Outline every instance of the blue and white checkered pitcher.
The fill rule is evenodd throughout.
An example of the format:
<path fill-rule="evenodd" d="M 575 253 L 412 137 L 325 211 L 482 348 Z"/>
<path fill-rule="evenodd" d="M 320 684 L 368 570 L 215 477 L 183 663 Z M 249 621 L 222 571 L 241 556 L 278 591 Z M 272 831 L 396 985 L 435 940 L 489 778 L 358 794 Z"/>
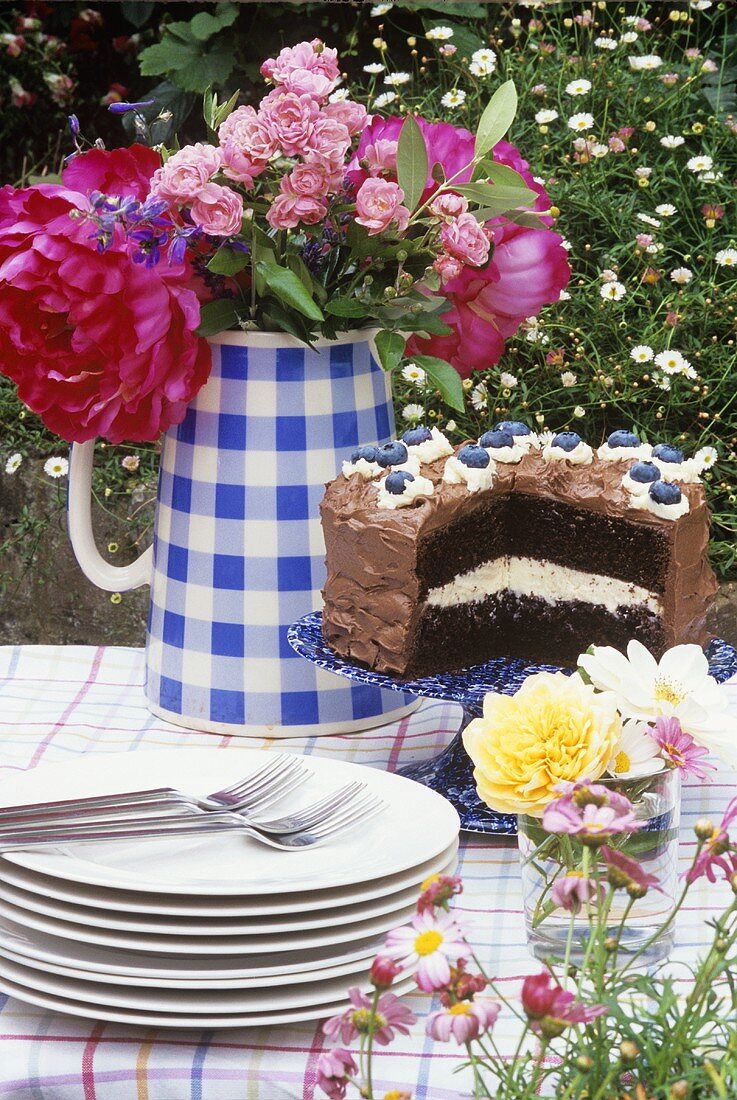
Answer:
<path fill-rule="evenodd" d="M 353 731 L 379 724 L 413 709 L 409 698 L 368 686 L 355 685 L 311 665 L 293 652 L 286 639 L 287 628 L 300 617 L 320 607 L 325 570 L 319 507 L 325 483 L 336 475 L 344 458 L 357 444 L 387 441 L 395 432 L 389 380 L 372 355 L 371 332 L 352 332 L 334 341 L 318 340 L 314 351 L 284 333 L 226 333 L 212 339 L 212 375 L 189 407 L 184 421 L 164 435 L 153 545 L 130 567 L 112 567 L 97 553 L 91 526 L 90 487 L 94 442 L 73 446 L 69 490 L 69 527 L 75 554 L 86 576 L 104 590 L 122 591 L 151 583 L 151 598 L 147 637 L 146 697 L 153 713 L 176 724 L 199 730 L 278 737 Z"/>

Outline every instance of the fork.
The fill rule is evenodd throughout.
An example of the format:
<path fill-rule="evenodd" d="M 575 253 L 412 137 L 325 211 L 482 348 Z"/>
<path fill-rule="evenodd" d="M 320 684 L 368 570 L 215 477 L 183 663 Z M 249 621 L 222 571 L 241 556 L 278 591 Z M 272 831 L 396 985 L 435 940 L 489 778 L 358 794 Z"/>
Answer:
<path fill-rule="evenodd" d="M 229 809 L 234 812 L 244 810 L 254 813 L 265 810 L 312 775 L 301 758 L 290 754 L 282 753 L 268 761 L 254 773 L 232 785 L 200 798 L 191 796 L 172 788 L 157 788 L 139 791 L 9 807 L 0 810 L 0 829 L 8 825 L 44 824 L 73 815 L 75 819 L 154 811 L 171 809 L 175 812 L 184 807 L 210 812 Z"/>
<path fill-rule="evenodd" d="M 204 814 L 200 812 L 178 817 L 167 816 L 149 819 L 145 822 L 92 823 L 44 829 L 18 830 L 0 835 L 0 852 L 74 842 L 98 842 L 107 840 L 163 838 L 169 836 L 195 835 L 210 832 L 237 832 L 279 851 L 294 851 L 313 846 L 347 831 L 375 816 L 386 808 L 387 803 L 371 793 L 363 793 L 348 806 L 344 805 L 310 830 L 281 836 L 278 841 L 248 824 L 239 814 L 228 809 Z"/>

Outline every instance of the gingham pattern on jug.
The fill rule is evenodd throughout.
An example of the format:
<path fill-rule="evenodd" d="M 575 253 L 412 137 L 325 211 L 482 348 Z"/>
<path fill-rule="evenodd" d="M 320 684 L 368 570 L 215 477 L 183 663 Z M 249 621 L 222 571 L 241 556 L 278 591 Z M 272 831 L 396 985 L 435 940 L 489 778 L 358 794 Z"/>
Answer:
<path fill-rule="evenodd" d="M 190 407 L 182 424 L 166 433 L 162 454 L 155 535 L 148 645 L 147 696 L 155 712 L 199 726 L 256 727 L 278 725 L 308 732 L 310 727 L 359 728 L 410 700 L 375 687 L 354 685 L 315 668 L 294 653 L 285 638 L 289 625 L 304 614 L 320 607 L 325 568 L 319 505 L 326 482 L 334 477 L 352 448 L 360 443 L 388 440 L 394 428 L 388 378 L 372 357 L 367 335 L 311 350 L 280 335 L 257 334 L 255 347 L 246 345 L 239 333 L 213 339 L 213 373 Z"/>

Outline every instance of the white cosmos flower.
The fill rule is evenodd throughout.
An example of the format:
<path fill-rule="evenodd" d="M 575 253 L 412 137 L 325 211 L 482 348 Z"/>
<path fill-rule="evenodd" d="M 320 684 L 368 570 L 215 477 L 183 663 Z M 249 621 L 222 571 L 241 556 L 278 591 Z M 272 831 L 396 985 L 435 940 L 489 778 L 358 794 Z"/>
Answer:
<path fill-rule="evenodd" d="M 437 40 L 444 41 L 454 36 L 454 29 L 448 26 L 441 25 L 430 29 L 426 33 L 426 38 L 430 40 Z"/>
<path fill-rule="evenodd" d="M 678 645 L 668 650 L 658 662 L 641 642 L 633 640 L 628 643 L 626 655 L 611 647 L 594 646 L 592 654 L 582 654 L 577 661 L 597 689 L 612 692 L 623 717 L 651 721 L 661 716 L 678 718 L 682 728 L 698 742 L 718 754 L 731 763 L 737 762 L 737 719 L 727 714 L 728 695 L 709 673 L 708 661 L 701 647 L 695 644 Z"/>
<path fill-rule="evenodd" d="M 593 45 L 600 49 L 611 50 L 616 48 L 617 44 L 616 40 L 605 36 L 601 36 L 594 39 Z"/>
<path fill-rule="evenodd" d="M 718 450 L 713 446 L 705 446 L 695 453 L 692 460 L 700 473 L 714 466 L 718 459 Z"/>
<path fill-rule="evenodd" d="M 697 155 L 689 159 L 686 164 L 686 168 L 691 171 L 696 173 L 707 172 L 713 168 L 713 159 L 707 155 Z"/>
<path fill-rule="evenodd" d="M 363 71 L 369 74 L 373 75 L 377 75 L 384 72 L 384 65 L 379 62 L 375 62 L 363 66 Z"/>
<path fill-rule="evenodd" d="M 424 407 L 416 403 L 410 403 L 405 406 L 402 411 L 403 420 L 404 419 L 410 422 L 416 422 L 423 418 L 425 414 L 425 410 Z"/>
<path fill-rule="evenodd" d="M 630 350 L 630 357 L 636 362 L 642 363 L 651 361 L 654 356 L 654 351 L 649 345 L 637 345 Z"/>
<path fill-rule="evenodd" d="M 664 147 L 670 149 L 674 149 L 685 143 L 685 138 L 680 135 L 665 135 L 660 140 L 660 144 Z"/>
<path fill-rule="evenodd" d="M 737 265 L 737 249 L 731 248 L 727 248 L 717 252 L 715 256 L 715 262 L 720 266 L 732 266 Z"/>
<path fill-rule="evenodd" d="M 544 109 L 537 112 L 534 117 L 535 121 L 540 125 L 548 124 L 559 118 L 558 112 L 552 109 Z"/>
<path fill-rule="evenodd" d="M 674 349 L 661 352 L 655 356 L 654 362 L 659 367 L 667 374 L 673 374 L 684 373 L 686 369 L 692 368 L 690 362 L 684 357 L 680 351 Z"/>
<path fill-rule="evenodd" d="M 641 56 L 632 56 L 628 57 L 630 68 L 634 71 L 652 71 L 662 66 L 663 62 L 659 56 L 653 55 L 645 55 Z"/>
<path fill-rule="evenodd" d="M 67 475 L 69 467 L 68 460 L 64 457 L 55 456 L 46 460 L 43 468 L 45 473 L 52 478 L 57 479 Z"/>
<path fill-rule="evenodd" d="M 513 374 L 509 372 L 502 372 L 500 376 L 500 382 L 503 387 L 511 389 L 518 385 L 518 378 Z"/>
<path fill-rule="evenodd" d="M 671 217 L 677 212 L 677 208 L 672 204 L 666 202 L 655 207 L 655 212 L 664 217 Z"/>
<path fill-rule="evenodd" d="M 394 91 L 380 94 L 374 99 L 373 104 L 375 108 L 380 109 L 394 102 L 398 98 Z"/>
<path fill-rule="evenodd" d="M 632 778 L 646 776 L 663 770 L 665 762 L 660 755 L 660 747 L 648 731 L 648 725 L 635 719 L 629 719 L 623 723 L 621 736 L 606 769 L 610 775 L 617 778 Z"/>
<path fill-rule="evenodd" d="M 691 282 L 693 278 L 693 272 L 686 267 L 680 267 L 670 271 L 670 280 L 679 285 L 685 285 Z"/>
<path fill-rule="evenodd" d="M 589 113 L 583 112 L 572 115 L 567 122 L 568 127 L 575 131 L 581 132 L 592 129 L 594 125 L 594 117 Z"/>
<path fill-rule="evenodd" d="M 15 452 L 7 458 L 5 465 L 5 474 L 14 474 L 22 463 L 22 454 Z"/>
<path fill-rule="evenodd" d="M 572 81 L 566 86 L 565 91 L 568 94 L 574 96 L 584 95 L 590 91 L 592 86 L 590 81 L 583 79 L 578 79 L 573 81 Z"/>
<path fill-rule="evenodd" d="M 406 381 L 419 387 L 424 384 L 426 376 L 425 370 L 414 363 L 408 363 L 401 371 L 403 377 Z"/>
<path fill-rule="evenodd" d="M 626 293 L 626 287 L 619 281 L 605 283 L 600 289 L 600 296 L 604 299 L 614 301 L 618 301 L 622 299 Z"/>
<path fill-rule="evenodd" d="M 454 89 L 445 93 L 441 98 L 441 104 L 447 108 L 453 108 L 462 106 L 466 99 L 466 92 L 460 89 Z"/>
<path fill-rule="evenodd" d="M 411 80 L 411 76 L 408 72 L 401 72 L 388 73 L 384 78 L 384 83 L 393 86 L 400 86 L 406 84 Z"/>

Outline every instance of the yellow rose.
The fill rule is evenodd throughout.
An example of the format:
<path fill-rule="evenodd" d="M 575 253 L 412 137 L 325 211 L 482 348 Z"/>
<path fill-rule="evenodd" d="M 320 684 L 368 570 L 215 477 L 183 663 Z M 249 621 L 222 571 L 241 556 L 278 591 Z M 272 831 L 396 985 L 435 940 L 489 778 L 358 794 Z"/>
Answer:
<path fill-rule="evenodd" d="M 595 780 L 602 775 L 620 738 L 622 725 L 614 696 L 608 692 L 597 692 L 578 675 L 539 673 L 528 678 L 514 696 L 490 693 L 484 698 L 483 717 L 472 720 L 463 733 L 463 743 L 475 766 L 474 777 L 480 798 L 495 811 L 541 816 L 546 806 L 556 797 L 555 786 L 562 781 Z"/>

